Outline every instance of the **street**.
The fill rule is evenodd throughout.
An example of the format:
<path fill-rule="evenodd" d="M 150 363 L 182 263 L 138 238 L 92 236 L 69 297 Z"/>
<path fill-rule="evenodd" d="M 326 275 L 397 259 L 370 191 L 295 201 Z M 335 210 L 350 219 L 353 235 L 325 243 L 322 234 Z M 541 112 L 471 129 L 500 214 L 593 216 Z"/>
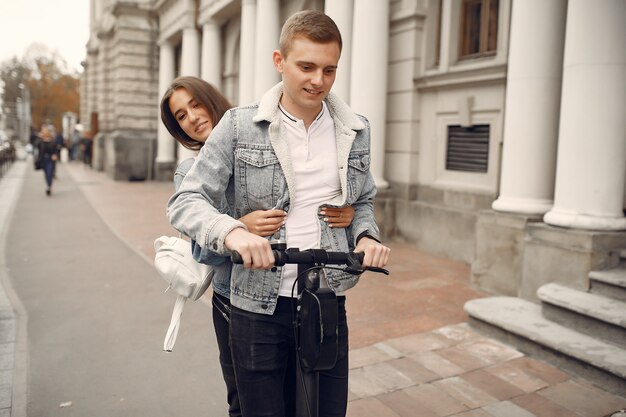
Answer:
<path fill-rule="evenodd" d="M 7 233 L 7 265 L 15 291 L 27 313 L 26 346 L 16 346 L 27 351 L 28 395 L 27 416 L 166 416 L 223 415 L 227 409 L 209 308 L 200 302 L 186 305 L 179 339 L 172 353 L 162 352 L 163 340 L 175 298 L 171 293 L 163 294 L 166 285 L 150 266 L 116 237 L 96 214 L 67 172 L 59 165 L 52 196 L 46 197 L 41 172 L 34 172 L 29 164 L 26 168 L 23 188 Z"/>

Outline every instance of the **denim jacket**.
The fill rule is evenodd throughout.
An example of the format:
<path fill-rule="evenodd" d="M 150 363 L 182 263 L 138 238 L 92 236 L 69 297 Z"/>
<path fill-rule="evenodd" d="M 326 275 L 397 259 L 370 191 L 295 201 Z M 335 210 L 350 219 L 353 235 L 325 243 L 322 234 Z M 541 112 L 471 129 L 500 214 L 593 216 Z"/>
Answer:
<path fill-rule="evenodd" d="M 177 191 L 168 201 L 168 217 L 173 226 L 196 241 L 202 248 L 223 256 L 229 254 L 224 245 L 225 238 L 233 229 L 246 226 L 236 219 L 255 210 L 281 209 L 288 212 L 295 190 L 295 177 L 278 106 L 282 93 L 282 82 L 266 93 L 258 104 L 230 109 L 215 127 Z M 338 207 L 352 205 L 355 210 L 353 222 L 348 228 L 330 228 L 320 217 L 319 224 L 319 247 L 331 251 L 347 251 L 356 245 L 355 238 L 364 233 L 380 241 L 379 232 L 374 217 L 373 201 L 376 189 L 370 170 L 370 131 L 367 119 L 356 114 L 334 94 L 330 93 L 325 100 L 335 124 L 338 169 L 342 193 L 324 205 Z M 230 284 L 230 297 L 232 305 L 248 311 L 265 314 L 273 314 L 277 301 L 281 277 L 281 267 L 274 271 L 244 269 L 242 265 L 232 265 Z M 337 293 L 355 286 L 359 277 L 335 270 L 327 270 L 328 286 Z"/>
<path fill-rule="evenodd" d="M 195 260 L 212 266 L 215 272 L 212 282 L 213 290 L 222 296 L 228 298 L 230 297 L 230 275 L 231 265 L 228 257 L 223 256 L 209 250 L 201 248 L 192 238 L 191 243 L 192 256 Z M 178 165 L 175 171 L 173 180 L 175 189 L 177 192 L 183 180 L 192 166 L 195 158 L 187 158 Z"/>

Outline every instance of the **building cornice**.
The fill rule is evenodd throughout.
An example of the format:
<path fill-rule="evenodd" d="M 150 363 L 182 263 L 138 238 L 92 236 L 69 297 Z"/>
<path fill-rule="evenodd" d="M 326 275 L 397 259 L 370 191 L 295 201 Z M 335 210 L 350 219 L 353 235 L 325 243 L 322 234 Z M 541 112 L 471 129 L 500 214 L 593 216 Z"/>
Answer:
<path fill-rule="evenodd" d="M 446 72 L 433 72 L 424 76 L 414 78 L 414 85 L 418 91 L 424 91 L 449 87 L 457 87 L 461 85 L 470 85 L 505 81 L 507 73 L 507 64 L 498 64 L 487 66 L 474 66 L 471 68 L 461 68 L 457 67 Z"/>

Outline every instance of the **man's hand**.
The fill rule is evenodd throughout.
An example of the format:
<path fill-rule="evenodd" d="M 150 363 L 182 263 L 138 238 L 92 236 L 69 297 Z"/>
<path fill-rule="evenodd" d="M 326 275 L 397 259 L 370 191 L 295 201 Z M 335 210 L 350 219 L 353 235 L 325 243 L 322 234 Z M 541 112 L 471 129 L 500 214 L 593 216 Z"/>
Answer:
<path fill-rule="evenodd" d="M 375 240 L 364 235 L 359 241 L 353 252 L 364 252 L 365 254 L 362 266 L 367 267 L 369 266 L 382 268 L 386 265 L 389 259 L 390 249 Z"/>
<path fill-rule="evenodd" d="M 224 243 L 226 248 L 232 251 L 237 251 L 241 256 L 243 260 L 243 264 L 245 268 L 260 269 L 270 269 L 273 265 L 275 260 L 268 240 L 264 238 L 251 233 L 242 228 L 234 228 L 226 237 Z"/>

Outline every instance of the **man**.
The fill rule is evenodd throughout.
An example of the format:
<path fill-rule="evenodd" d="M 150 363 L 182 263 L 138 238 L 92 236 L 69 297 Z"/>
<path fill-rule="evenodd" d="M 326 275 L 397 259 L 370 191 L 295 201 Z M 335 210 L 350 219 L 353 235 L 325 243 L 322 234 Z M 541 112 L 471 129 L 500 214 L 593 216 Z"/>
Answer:
<path fill-rule="evenodd" d="M 291 289 L 296 278 L 296 266 L 290 265 L 272 270 L 274 260 L 268 239 L 247 232 L 243 224 L 223 213 L 234 212 L 238 218 L 254 210 L 277 208 L 289 212 L 280 233 L 290 247 L 365 252 L 364 266 L 384 267 L 391 251 L 380 243 L 373 211 L 374 183 L 369 168 L 369 126 L 366 119 L 353 113 L 345 103 L 331 93 L 342 45 L 341 36 L 334 22 L 320 11 L 303 11 L 291 16 L 283 26 L 279 50 L 273 52 L 273 61 L 283 81 L 266 93 L 258 104 L 229 110 L 215 128 L 178 191 L 169 201 L 168 215 L 174 227 L 196 240 L 199 245 L 222 255 L 234 250 L 241 254 L 245 265 L 233 265 L 231 271 L 231 346 L 239 396 L 244 416 L 284 416 L 293 413 L 293 383 L 285 378 L 293 378 L 295 344 L 292 320 L 293 295 Z M 348 336 L 344 292 L 358 283 L 358 277 L 335 270 L 329 270 L 323 283 L 338 294 L 339 352 L 335 368 L 320 373 L 320 416 L 344 416 L 346 412 L 348 385 Z M 348 229 L 332 229 L 320 218 L 319 211 L 325 207 L 353 205 L 355 212 L 353 222 Z"/>

